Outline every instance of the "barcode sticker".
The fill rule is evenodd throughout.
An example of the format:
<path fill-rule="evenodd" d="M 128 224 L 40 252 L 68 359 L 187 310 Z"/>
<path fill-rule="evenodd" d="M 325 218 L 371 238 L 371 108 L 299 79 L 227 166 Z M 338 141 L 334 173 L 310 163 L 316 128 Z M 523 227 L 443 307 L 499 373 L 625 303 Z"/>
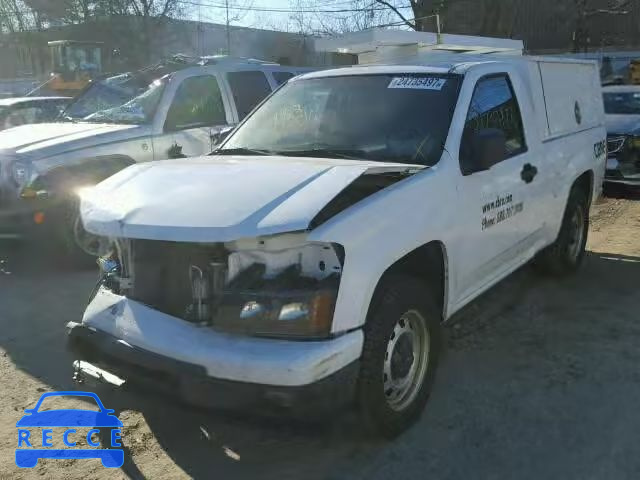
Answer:
<path fill-rule="evenodd" d="M 404 88 L 413 89 L 440 90 L 443 88 L 446 83 L 446 79 L 442 78 L 428 77 L 394 77 L 389 84 L 387 88 Z"/>

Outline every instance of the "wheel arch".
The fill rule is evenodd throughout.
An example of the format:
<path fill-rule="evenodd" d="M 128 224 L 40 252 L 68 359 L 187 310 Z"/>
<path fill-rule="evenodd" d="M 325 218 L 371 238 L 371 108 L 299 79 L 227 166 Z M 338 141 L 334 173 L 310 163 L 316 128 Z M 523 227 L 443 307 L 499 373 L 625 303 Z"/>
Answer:
<path fill-rule="evenodd" d="M 372 295 L 367 314 L 367 319 L 380 296 L 379 292 L 386 279 L 393 275 L 404 275 L 418 279 L 428 284 L 430 293 L 441 314 L 441 322 L 447 318 L 447 309 L 449 293 L 449 265 L 446 245 L 441 241 L 435 240 L 426 243 L 412 250 L 387 267 L 378 280 Z"/>
<path fill-rule="evenodd" d="M 591 170 L 586 170 L 577 177 L 572 184 L 570 191 L 577 189 L 583 190 L 587 194 L 588 206 L 590 207 L 593 200 L 594 194 L 594 172 Z"/>

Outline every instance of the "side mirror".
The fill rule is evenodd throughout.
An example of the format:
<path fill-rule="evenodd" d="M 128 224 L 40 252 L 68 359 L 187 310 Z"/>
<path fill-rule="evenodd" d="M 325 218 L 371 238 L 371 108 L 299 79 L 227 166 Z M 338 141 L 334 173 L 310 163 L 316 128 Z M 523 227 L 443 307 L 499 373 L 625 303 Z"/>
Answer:
<path fill-rule="evenodd" d="M 494 128 L 486 128 L 473 132 L 469 132 L 469 135 L 465 135 L 467 145 L 464 149 L 463 174 L 468 175 L 474 173 L 488 170 L 494 165 L 505 159 L 506 155 L 506 136 L 503 130 Z"/>
<path fill-rule="evenodd" d="M 211 143 L 212 147 L 216 147 L 217 145 L 221 144 L 223 140 L 227 138 L 229 134 L 233 131 L 234 127 L 232 126 L 225 126 L 220 128 L 216 131 L 212 131 L 211 136 Z"/>

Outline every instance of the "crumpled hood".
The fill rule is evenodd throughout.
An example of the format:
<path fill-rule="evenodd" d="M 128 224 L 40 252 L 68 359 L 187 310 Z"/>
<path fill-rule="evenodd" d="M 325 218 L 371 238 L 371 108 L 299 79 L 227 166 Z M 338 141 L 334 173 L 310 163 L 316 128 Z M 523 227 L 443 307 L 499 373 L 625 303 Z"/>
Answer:
<path fill-rule="evenodd" d="M 640 129 L 640 115 L 626 114 L 608 114 L 606 117 L 606 126 L 608 134 L 637 134 Z"/>
<path fill-rule="evenodd" d="M 81 213 L 85 229 L 95 234 L 113 237 L 140 238 L 156 240 L 199 242 L 218 242 L 307 229 L 311 221 L 324 206 L 353 181 L 363 173 L 402 171 L 408 168 L 416 169 L 415 165 L 388 164 L 377 162 L 300 158 L 227 156 L 171 160 L 134 165 L 81 193 Z"/>
<path fill-rule="evenodd" d="M 97 124 L 87 123 L 56 122 L 20 126 L 5 130 L 0 132 L 0 153 L 24 155 L 33 161 L 40 158 L 87 146 L 87 141 L 97 144 L 110 141 L 106 134 L 129 131 L 131 134 L 142 127 L 135 125 Z M 102 141 L 97 140 L 96 136 L 104 136 Z"/>

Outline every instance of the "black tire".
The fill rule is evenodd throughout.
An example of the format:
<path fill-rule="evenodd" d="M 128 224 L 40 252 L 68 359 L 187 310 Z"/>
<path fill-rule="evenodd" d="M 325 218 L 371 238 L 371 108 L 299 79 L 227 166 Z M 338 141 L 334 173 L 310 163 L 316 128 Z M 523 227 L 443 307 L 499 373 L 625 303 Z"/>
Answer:
<path fill-rule="evenodd" d="M 576 271 L 582 263 L 584 258 L 589 226 L 589 206 L 588 195 L 582 188 L 574 187 L 570 193 L 559 234 L 555 242 L 540 253 L 535 260 L 534 264 L 538 270 L 544 273 L 559 276 L 570 274 Z"/>
<path fill-rule="evenodd" d="M 392 438 L 403 432 L 419 418 L 429 397 L 436 371 L 442 343 L 441 313 L 429 296 L 429 288 L 427 284 L 413 278 L 401 275 L 392 275 L 384 279 L 373 300 L 364 330 L 365 337 L 358 386 L 358 404 L 365 426 L 375 434 L 388 438 Z M 393 408 L 385 388 L 385 365 L 392 363 L 387 352 L 392 335 L 400 324 L 399 320 L 407 314 L 411 315 L 412 321 L 422 322 L 428 334 L 428 350 L 425 355 L 427 362 L 420 380 L 413 383 L 416 387 L 402 408 Z M 396 348 L 400 342 L 397 339 L 392 353 L 395 359 Z M 410 357 L 414 362 L 416 357 L 412 350 Z M 404 332 L 397 337 L 404 336 Z"/>

